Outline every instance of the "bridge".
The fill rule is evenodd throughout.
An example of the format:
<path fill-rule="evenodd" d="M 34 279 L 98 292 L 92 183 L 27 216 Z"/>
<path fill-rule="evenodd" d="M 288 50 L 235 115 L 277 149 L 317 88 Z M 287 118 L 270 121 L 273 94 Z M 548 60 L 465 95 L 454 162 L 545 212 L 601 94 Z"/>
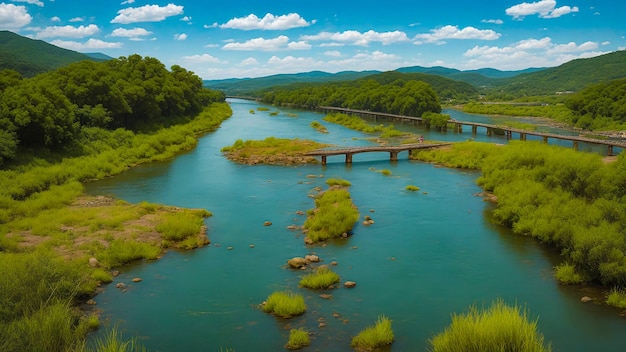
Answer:
<path fill-rule="evenodd" d="M 409 144 L 393 146 L 373 146 L 351 147 L 333 148 L 321 149 L 308 152 L 303 154 L 309 156 L 321 156 L 321 161 L 322 165 L 327 165 L 327 156 L 340 155 L 345 155 L 345 162 L 348 164 L 352 163 L 352 157 L 354 154 L 371 152 L 389 152 L 391 161 L 398 161 L 398 153 L 405 151 L 408 151 L 410 157 L 411 151 L 419 149 L 431 149 L 450 145 L 453 143 L 421 143 L 419 144 Z"/>
<path fill-rule="evenodd" d="M 582 142 L 587 143 L 607 146 L 607 155 L 613 155 L 615 147 L 619 148 L 626 149 L 626 140 L 621 140 L 599 139 L 587 137 L 532 131 L 503 126 L 472 122 L 460 121 L 453 119 L 448 120 L 448 125 L 454 125 L 454 131 L 462 134 L 464 126 L 470 127 L 473 134 L 477 134 L 478 127 L 485 128 L 488 136 L 493 135 L 496 131 L 506 135 L 507 139 L 511 139 L 514 133 L 518 135 L 520 140 L 526 140 L 528 135 L 542 137 L 544 143 L 548 143 L 549 138 L 570 141 L 573 143 L 574 149 L 578 150 L 578 144 Z M 416 117 L 393 114 L 343 108 L 326 106 L 320 106 L 315 109 L 327 113 L 333 111 L 352 115 L 367 116 L 373 117 L 375 121 L 379 118 L 394 120 L 407 121 L 416 124 L 420 124 L 424 123 L 424 119 L 420 117 Z"/>

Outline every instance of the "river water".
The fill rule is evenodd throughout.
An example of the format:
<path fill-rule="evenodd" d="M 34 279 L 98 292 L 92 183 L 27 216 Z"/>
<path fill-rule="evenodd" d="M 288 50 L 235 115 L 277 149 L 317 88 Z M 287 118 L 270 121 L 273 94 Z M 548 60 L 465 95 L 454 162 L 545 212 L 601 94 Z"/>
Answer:
<path fill-rule="evenodd" d="M 489 217 L 491 206 L 475 194 L 481 191 L 475 184 L 478 172 L 454 170 L 406 160 L 406 153 L 401 153 L 398 162 L 390 163 L 388 153 L 356 154 L 352 165 L 344 165 L 342 156 L 329 157 L 327 166 L 315 165 L 291 167 L 237 165 L 224 158 L 219 150 L 239 139 L 262 139 L 268 136 L 309 139 L 340 145 L 370 144 L 363 134 L 321 121 L 323 116 L 312 112 L 280 109 L 277 117 L 257 110 L 258 102 L 232 100 L 233 115 L 218 130 L 201 138 L 197 148 L 172 160 L 140 166 L 118 176 L 85 185 L 89 193 L 113 195 L 130 202 L 146 201 L 189 208 L 204 208 L 215 214 L 206 221 L 211 246 L 187 252 L 171 251 L 158 261 L 137 263 L 120 269 L 122 273 L 96 297 L 106 327 L 116 323 L 126 336 L 135 336 L 151 351 L 281 351 L 292 328 L 302 327 L 311 332 L 311 345 L 304 351 L 350 351 L 351 338 L 382 315 L 392 318 L 395 337 L 392 351 L 427 351 L 429 338 L 448 327 L 452 314 L 465 312 L 470 305 L 486 306 L 498 298 L 525 308 L 531 318 L 538 318 L 539 329 L 555 351 L 622 351 L 626 345 L 626 323 L 618 310 L 593 303 L 579 303 L 584 294 L 603 299 L 600 293 L 588 288 L 560 286 L 552 277 L 552 267 L 560 262 L 557 254 L 531 239 L 512 235 L 509 230 L 493 224 Z M 358 223 L 351 238 L 307 247 L 301 233 L 287 229 L 289 225 L 302 225 L 304 217 L 296 214 L 314 207 L 310 192 L 333 176 L 351 181 L 351 195 L 362 216 L 369 215 L 376 222 L 369 227 Z M 287 259 L 315 252 L 325 264 L 336 261 L 334 268 L 343 281 L 357 281 L 357 287 L 315 291 L 297 287 L 303 272 L 286 269 Z M 307 313 L 285 321 L 262 312 L 257 306 L 275 290 L 288 290 L 306 295 Z M 479 135 L 430 132 L 415 126 L 395 126 L 425 135 L 426 139 L 451 140 L 506 138 Z M 315 119 L 325 124 L 330 133 L 322 135 L 308 125 Z M 125 292 L 114 287 L 119 281 L 129 285 Z M 405 191 L 406 185 L 420 186 L 420 192 Z M 447 111 L 456 119 L 463 120 L 462 113 Z M 332 293 L 332 299 L 319 298 L 320 293 Z M 133 277 L 142 277 L 142 282 L 132 283 Z M 376 171 L 391 170 L 389 177 Z M 104 328 L 90 337 L 97 338 Z"/>

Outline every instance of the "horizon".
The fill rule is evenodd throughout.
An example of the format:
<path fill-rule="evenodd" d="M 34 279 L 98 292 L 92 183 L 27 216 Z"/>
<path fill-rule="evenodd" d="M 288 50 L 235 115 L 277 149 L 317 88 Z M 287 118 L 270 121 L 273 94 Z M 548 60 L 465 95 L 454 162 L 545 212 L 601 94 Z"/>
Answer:
<path fill-rule="evenodd" d="M 350 2 L 321 0 L 314 4 L 294 4 L 283 1 L 263 5 L 249 0 L 209 5 L 187 0 L 176 0 L 167 4 L 155 1 L 125 0 L 114 4 L 86 3 L 76 6 L 61 0 L 14 0 L 0 3 L 0 30 L 7 30 L 32 39 L 38 39 L 63 48 L 85 53 L 101 53 L 114 58 L 135 54 L 157 58 L 168 67 L 178 65 L 192 71 L 205 80 L 244 79 L 319 71 L 333 74 L 346 71 L 389 71 L 412 66 L 453 68 L 462 71 L 485 69 L 508 71 L 555 67 L 575 59 L 593 57 L 626 49 L 626 26 L 620 17 L 626 12 L 626 2 L 597 3 L 592 0 L 540 0 L 528 2 L 521 0 L 480 0 L 469 3 L 457 0 L 436 3 L 423 1 L 397 0 L 392 3 L 363 2 L 356 6 Z"/>

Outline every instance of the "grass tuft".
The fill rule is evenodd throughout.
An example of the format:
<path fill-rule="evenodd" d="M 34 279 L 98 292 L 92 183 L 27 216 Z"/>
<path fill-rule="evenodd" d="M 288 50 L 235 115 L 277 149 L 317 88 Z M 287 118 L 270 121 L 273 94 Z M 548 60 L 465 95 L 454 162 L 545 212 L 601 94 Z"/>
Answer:
<path fill-rule="evenodd" d="M 306 310 L 306 304 L 302 295 L 284 291 L 276 291 L 269 296 L 262 306 L 262 310 L 268 313 L 284 318 L 288 318 L 303 314 Z"/>
<path fill-rule="evenodd" d="M 302 329 L 291 329 L 288 342 L 285 346 L 286 349 L 292 350 L 299 349 L 306 346 L 310 344 L 309 334 L 306 330 Z"/>
<path fill-rule="evenodd" d="M 374 351 L 383 346 L 392 344 L 394 338 L 394 334 L 392 328 L 391 320 L 383 315 L 381 315 L 373 326 L 368 327 L 363 330 L 356 336 L 352 338 L 351 346 L 358 351 Z"/>
<path fill-rule="evenodd" d="M 299 282 L 300 286 L 311 289 L 324 289 L 329 287 L 340 281 L 339 275 L 334 272 L 326 266 L 321 266 L 313 273 L 305 275 Z"/>

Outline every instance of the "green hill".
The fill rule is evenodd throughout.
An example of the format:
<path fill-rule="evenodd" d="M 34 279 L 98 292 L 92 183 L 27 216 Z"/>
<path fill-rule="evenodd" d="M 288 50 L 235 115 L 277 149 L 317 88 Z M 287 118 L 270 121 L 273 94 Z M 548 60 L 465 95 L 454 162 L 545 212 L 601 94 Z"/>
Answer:
<path fill-rule="evenodd" d="M 76 62 L 86 60 L 103 61 L 104 57 L 96 59 L 84 54 L 61 48 L 40 40 L 35 40 L 24 37 L 9 31 L 0 31 L 0 69 L 11 69 L 19 72 L 25 77 L 31 77 L 37 74 L 53 70 L 70 64 Z"/>

